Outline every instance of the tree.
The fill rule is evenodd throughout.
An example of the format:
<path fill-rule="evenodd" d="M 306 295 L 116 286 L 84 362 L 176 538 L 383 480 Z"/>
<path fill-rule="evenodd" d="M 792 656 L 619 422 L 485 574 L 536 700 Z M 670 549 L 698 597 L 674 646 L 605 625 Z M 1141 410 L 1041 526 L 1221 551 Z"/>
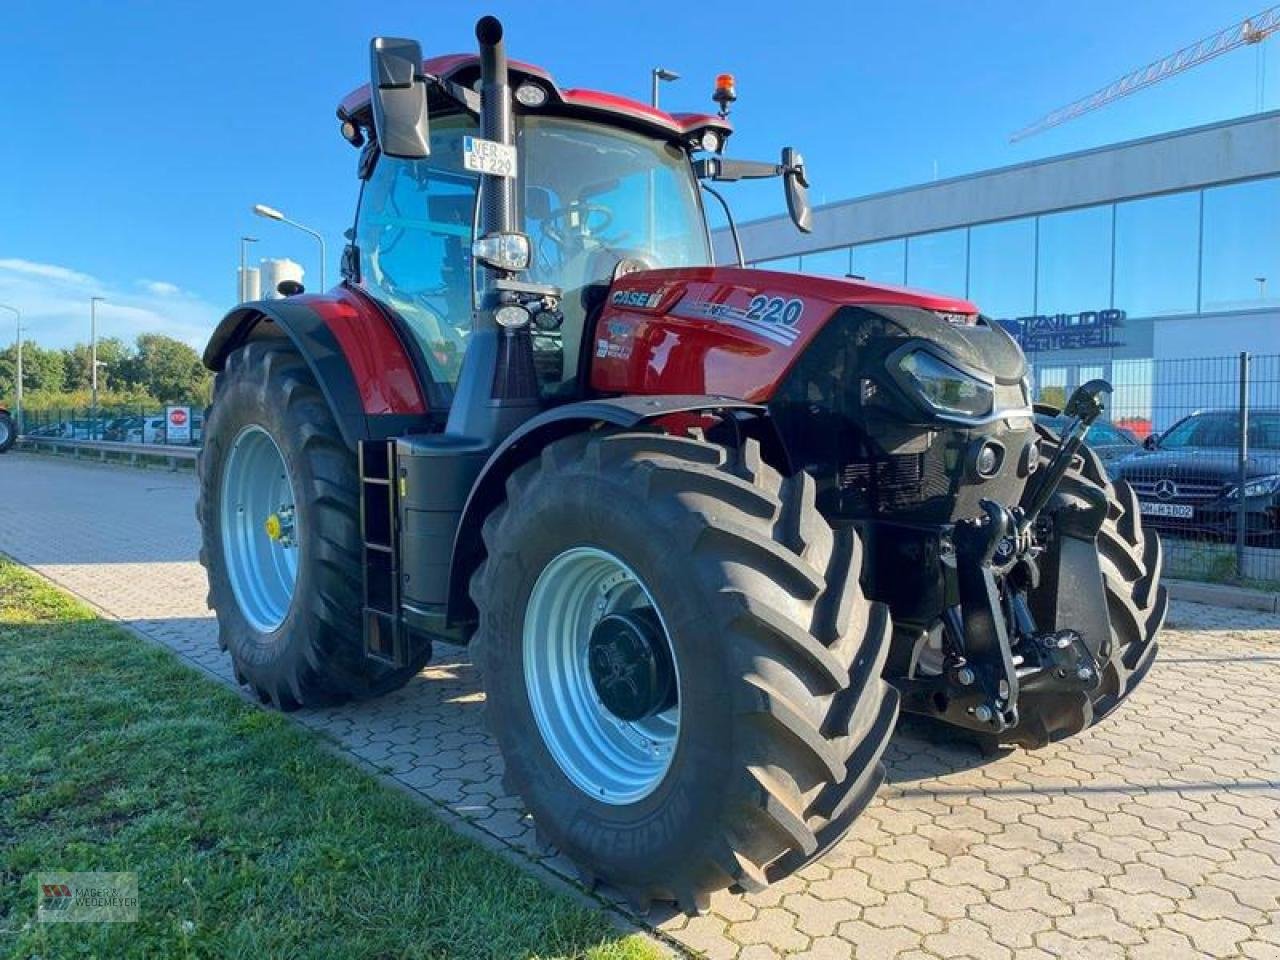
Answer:
<path fill-rule="evenodd" d="M 133 355 L 121 370 L 126 377 L 161 403 L 175 403 L 192 400 L 203 400 L 208 397 L 211 379 L 209 372 L 203 365 L 197 352 L 185 343 L 161 334 L 143 334 L 138 337 Z"/>
<path fill-rule="evenodd" d="M 43 391 L 62 391 L 64 384 L 64 351 L 43 348 L 28 340 L 23 348 L 23 372 L 24 390 L 28 392 Z M 16 371 L 17 349 L 15 343 L 0 352 L 0 396 L 11 397 L 16 393 Z"/>
<path fill-rule="evenodd" d="M 98 339 L 97 358 L 100 364 L 99 373 L 99 388 L 104 389 L 126 389 L 131 385 L 128 374 L 129 349 L 122 340 L 116 337 L 107 337 Z M 90 370 L 92 350 L 89 344 L 77 343 L 74 347 L 64 350 L 64 370 L 63 389 L 69 392 L 90 389 L 92 381 Z"/>

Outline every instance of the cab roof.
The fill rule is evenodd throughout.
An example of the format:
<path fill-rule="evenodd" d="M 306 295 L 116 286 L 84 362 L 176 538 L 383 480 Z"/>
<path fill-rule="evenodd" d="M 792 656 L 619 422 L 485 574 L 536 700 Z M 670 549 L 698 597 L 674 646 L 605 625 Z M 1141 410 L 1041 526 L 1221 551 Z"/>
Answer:
<path fill-rule="evenodd" d="M 671 138 L 685 139 L 707 129 L 714 129 L 727 138 L 733 129 L 728 120 L 713 114 L 689 113 L 669 113 L 638 101 L 605 92 L 576 88 L 560 88 L 547 71 L 538 66 L 512 60 L 508 67 L 512 90 L 527 81 L 538 83 L 548 92 L 548 106 L 527 109 L 543 110 L 605 122 Z M 479 58 L 476 53 L 443 55 L 425 60 L 422 66 L 423 74 L 470 88 L 479 80 Z M 340 119 L 368 128 L 372 125 L 370 87 L 366 84 L 351 93 L 340 102 L 337 113 Z"/>

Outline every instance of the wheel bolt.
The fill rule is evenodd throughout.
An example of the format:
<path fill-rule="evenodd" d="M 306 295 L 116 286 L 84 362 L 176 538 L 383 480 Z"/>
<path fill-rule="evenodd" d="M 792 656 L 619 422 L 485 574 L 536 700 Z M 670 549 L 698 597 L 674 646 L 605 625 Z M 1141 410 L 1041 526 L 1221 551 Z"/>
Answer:
<path fill-rule="evenodd" d="M 978 706 L 974 711 L 974 715 L 977 720 L 982 723 L 987 723 L 991 721 L 993 714 L 991 710 L 987 705 L 983 704 Z"/>
<path fill-rule="evenodd" d="M 956 676 L 957 682 L 963 686 L 968 686 L 973 684 L 976 678 L 972 669 L 967 667 L 962 667 L 957 671 Z"/>

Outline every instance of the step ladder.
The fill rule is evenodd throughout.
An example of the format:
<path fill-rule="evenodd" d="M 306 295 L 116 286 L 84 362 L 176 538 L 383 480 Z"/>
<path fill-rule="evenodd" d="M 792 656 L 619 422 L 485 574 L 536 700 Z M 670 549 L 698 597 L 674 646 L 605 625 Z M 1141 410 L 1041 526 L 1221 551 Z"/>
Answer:
<path fill-rule="evenodd" d="M 394 440 L 370 440 L 359 442 L 360 519 L 363 548 L 363 636 L 365 656 L 393 667 L 402 667 L 408 663 L 408 639 L 400 613 L 399 526 L 399 494 Z"/>

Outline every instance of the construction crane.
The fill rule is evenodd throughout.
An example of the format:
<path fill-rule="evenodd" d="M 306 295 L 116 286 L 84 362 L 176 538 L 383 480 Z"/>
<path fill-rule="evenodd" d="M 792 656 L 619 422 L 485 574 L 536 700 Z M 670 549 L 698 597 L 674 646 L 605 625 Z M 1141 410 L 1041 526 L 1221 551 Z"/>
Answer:
<path fill-rule="evenodd" d="M 1227 53 L 1241 46 L 1260 44 L 1270 36 L 1280 30 L 1280 6 L 1273 7 L 1202 39 L 1144 67 L 1119 78 L 1101 89 L 1052 112 L 1030 125 L 1014 133 L 1009 139 L 1012 144 L 1057 126 Z"/>

